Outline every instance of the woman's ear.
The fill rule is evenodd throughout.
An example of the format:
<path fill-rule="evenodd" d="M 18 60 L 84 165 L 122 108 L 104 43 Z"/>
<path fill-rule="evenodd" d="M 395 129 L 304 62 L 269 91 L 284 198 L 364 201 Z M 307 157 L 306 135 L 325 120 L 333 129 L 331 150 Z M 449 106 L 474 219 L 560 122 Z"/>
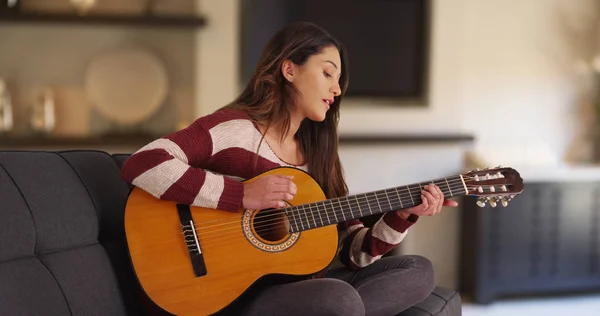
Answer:
<path fill-rule="evenodd" d="M 283 61 L 281 70 L 283 75 L 289 82 L 293 82 L 296 70 L 295 64 L 292 61 L 288 59 Z"/>

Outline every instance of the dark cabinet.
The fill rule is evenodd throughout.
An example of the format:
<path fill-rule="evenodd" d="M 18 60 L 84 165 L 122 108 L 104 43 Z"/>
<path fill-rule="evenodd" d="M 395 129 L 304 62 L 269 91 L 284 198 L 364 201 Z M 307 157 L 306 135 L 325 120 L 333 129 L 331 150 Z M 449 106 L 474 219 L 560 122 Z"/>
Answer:
<path fill-rule="evenodd" d="M 474 198 L 464 197 L 461 225 L 460 288 L 462 293 L 477 303 L 490 303 L 496 298 L 502 297 L 600 290 L 600 181 L 598 182 L 550 182 L 526 183 L 524 192 L 509 203 L 507 207 L 477 207 Z"/>

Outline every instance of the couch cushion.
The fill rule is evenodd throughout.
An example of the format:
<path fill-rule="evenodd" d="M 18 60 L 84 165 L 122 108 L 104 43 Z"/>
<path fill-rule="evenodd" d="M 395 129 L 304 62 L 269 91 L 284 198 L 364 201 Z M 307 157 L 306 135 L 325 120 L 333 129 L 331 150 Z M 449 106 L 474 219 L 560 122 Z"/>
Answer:
<path fill-rule="evenodd" d="M 421 302 L 396 316 L 460 316 L 462 313 L 462 301 L 460 295 L 457 291 L 437 286 L 434 288 L 433 292 Z"/>
<path fill-rule="evenodd" d="M 125 244 L 123 221 L 124 206 L 130 189 L 120 178 L 119 166 L 111 156 L 104 152 L 92 151 L 42 152 L 0 151 L 0 246 L 0 315 L 120 315 L 135 314 L 138 308 L 135 299 L 136 284 L 128 260 Z"/>

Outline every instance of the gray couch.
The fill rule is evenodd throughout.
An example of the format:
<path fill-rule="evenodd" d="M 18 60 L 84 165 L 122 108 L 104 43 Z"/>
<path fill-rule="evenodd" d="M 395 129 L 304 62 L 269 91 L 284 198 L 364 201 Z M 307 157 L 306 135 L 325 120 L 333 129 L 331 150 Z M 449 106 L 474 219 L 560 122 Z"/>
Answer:
<path fill-rule="evenodd" d="M 0 315 L 157 315 L 164 314 L 141 291 L 131 268 L 125 242 L 123 217 L 125 204 L 131 187 L 120 179 L 119 168 L 128 155 L 112 155 L 98 151 L 73 151 L 53 152 L 31 151 L 0 151 Z M 461 300 L 457 292 L 437 287 L 433 294 L 418 305 L 400 314 L 406 316 L 442 315 L 453 316 L 461 314 Z"/>

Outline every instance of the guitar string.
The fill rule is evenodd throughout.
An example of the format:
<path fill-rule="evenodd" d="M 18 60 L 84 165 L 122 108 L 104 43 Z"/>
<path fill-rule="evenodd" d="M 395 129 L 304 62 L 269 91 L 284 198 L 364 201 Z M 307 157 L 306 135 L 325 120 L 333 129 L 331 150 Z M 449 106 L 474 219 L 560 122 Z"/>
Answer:
<path fill-rule="evenodd" d="M 309 207 L 304 217 L 306 218 L 310 215 L 307 213 L 318 213 L 313 222 L 318 218 L 322 225 L 325 226 L 323 219 L 333 217 L 333 213 L 342 213 L 347 214 L 349 213 L 343 209 L 348 208 L 351 216 L 361 214 L 361 217 L 375 214 L 371 211 L 367 214 L 363 214 L 362 209 L 370 209 L 373 202 L 377 201 L 378 204 L 383 204 L 377 199 L 373 199 L 373 195 L 368 197 L 362 197 L 355 199 L 356 201 L 345 200 L 333 207 L 333 212 L 327 210 L 323 201 L 323 207 L 319 208 L 319 204 L 314 207 Z M 281 210 L 269 210 L 263 212 L 269 212 L 274 214 L 260 216 L 260 225 L 254 225 L 255 229 L 264 227 L 268 227 L 270 222 L 279 222 L 280 218 L 284 216 L 292 220 L 288 212 Z M 197 228 L 196 227 L 197 232 L 206 234 L 233 229 L 228 223 L 234 225 L 233 228 L 238 228 L 242 220 L 238 220 L 222 224 L 210 226 L 202 226 L 200 223 L 196 224 Z M 396 203 L 400 203 L 399 208 L 403 208 L 404 202 L 408 205 L 414 200 L 403 197 L 399 199 L 390 199 L 386 196 L 384 200 L 391 206 L 392 202 Z M 220 229 L 211 230 L 207 232 L 202 232 L 202 230 L 224 225 L 229 225 Z M 310 224 L 311 220 L 299 219 L 305 223 Z M 442 190 L 445 195 L 452 191 L 450 190 L 446 191 Z M 415 198 L 418 202 L 422 202 L 419 197 Z M 339 221 L 332 222 L 329 219 L 330 225 Z M 313 208 L 317 208 L 317 210 L 313 212 Z M 421 203 L 415 203 L 416 206 Z M 354 206 L 358 208 L 353 210 Z M 369 204 L 366 206 L 363 204 Z M 297 221 L 294 219 L 294 223 Z"/>
<path fill-rule="evenodd" d="M 221 246 L 228 243 L 236 241 L 242 234 L 238 231 L 232 233 L 231 232 L 215 235 L 211 235 L 208 239 L 206 234 L 198 234 L 200 245 L 203 250 L 218 246 Z M 286 226 L 285 223 L 277 225 L 270 225 L 273 226 L 265 230 L 267 231 L 271 230 L 274 228 L 282 228 Z M 286 236 L 289 236 L 289 232 L 286 232 Z M 264 234 L 265 229 L 261 230 Z M 264 244 L 265 242 L 260 241 Z M 255 232 L 258 233 L 258 231 Z"/>
<path fill-rule="evenodd" d="M 349 197 L 345 196 L 343 197 L 335 198 L 323 201 L 308 203 L 305 205 L 310 205 L 314 204 L 315 206 L 307 206 L 311 216 L 323 213 L 318 208 L 317 203 L 323 203 L 329 201 L 331 204 L 333 199 L 341 206 L 351 206 Z M 374 198 L 378 199 L 383 198 L 388 199 L 388 191 L 395 188 L 389 188 L 376 191 L 366 194 L 362 194 L 352 195 L 356 197 L 361 196 L 357 199 L 365 200 L 370 204 L 369 199 Z M 301 216 L 299 206 L 286 207 L 272 212 L 278 212 L 275 214 L 262 217 L 264 218 L 271 216 L 279 216 L 282 211 L 293 216 Z M 396 196 L 403 201 L 405 198 L 409 199 L 413 197 L 413 191 L 417 189 L 415 187 L 410 190 L 406 189 L 396 190 L 396 193 L 392 197 Z M 241 221 L 238 220 L 209 226 L 202 226 L 197 224 L 196 230 L 198 231 L 220 226 L 231 224 L 237 225 Z M 464 189 L 462 182 L 460 179 L 454 179 L 448 182 L 452 186 L 458 186 L 453 190 L 449 188 L 449 192 L 457 192 Z M 340 214 L 343 219 L 345 213 L 343 209 L 338 213 L 337 207 L 335 205 L 332 213 L 326 211 L 323 215 L 330 214 L 336 217 Z M 307 209 L 303 207 L 304 214 L 308 214 Z M 346 205 L 341 205 L 342 201 L 344 203 L 349 203 Z M 446 179 L 438 181 L 443 181 L 445 185 Z M 456 184 L 461 183 L 460 187 Z M 312 209 L 316 207 L 317 211 Z M 418 196 L 420 198 L 420 190 Z M 353 200 L 351 203 L 356 203 Z M 284 210 L 290 210 L 289 212 Z"/>
<path fill-rule="evenodd" d="M 345 214 L 344 207 L 352 208 L 358 206 L 358 211 L 362 213 L 362 207 L 361 203 L 367 203 L 366 209 L 371 207 L 373 201 L 380 205 L 379 199 L 390 202 L 390 199 L 387 190 L 380 190 L 378 194 L 364 195 L 351 201 L 345 197 L 337 199 L 337 206 L 335 206 L 328 200 L 331 206 L 333 206 L 333 212 L 328 211 L 323 201 L 307 204 L 309 205 L 313 204 L 316 206 L 303 207 L 304 214 L 299 213 L 302 211 L 296 206 L 272 211 L 275 214 L 267 215 L 263 215 L 261 223 L 267 223 L 267 218 L 272 217 L 277 217 L 270 221 L 277 221 L 280 216 L 284 213 L 289 219 L 294 221 L 293 224 L 297 224 L 298 228 L 305 223 L 310 227 L 310 220 L 308 216 L 314 217 L 314 221 L 318 218 L 322 221 L 322 217 L 335 217 L 337 223 L 339 218 L 345 218 Z M 196 224 L 196 231 L 201 232 L 201 231 L 220 226 L 225 226 L 234 225 L 233 229 L 238 227 L 242 219 L 233 221 L 209 226 L 202 226 L 200 222 Z M 406 189 L 401 190 L 403 194 L 392 195 L 392 200 L 400 200 L 400 208 L 403 208 L 403 202 L 406 198 L 409 205 L 413 198 L 420 200 L 420 194 L 415 198 L 412 193 L 405 194 Z M 451 192 L 458 192 L 464 189 L 462 185 L 462 181 L 458 180 L 453 182 L 449 181 L 456 188 L 449 188 L 447 192 L 443 191 L 446 196 Z M 209 232 L 215 232 L 230 229 L 229 227 L 224 229 L 212 230 Z M 318 203 L 323 203 L 320 209 Z M 461 182 L 460 188 L 456 183 Z M 303 215 L 307 220 L 301 219 Z M 296 218 L 297 216 L 300 220 L 300 223 Z M 369 215 L 373 215 L 371 211 Z M 284 211 L 287 209 L 291 211 Z"/>
<path fill-rule="evenodd" d="M 263 225 L 258 225 L 254 226 L 255 230 L 257 233 L 266 231 L 264 230 L 265 226 L 267 229 L 266 228 L 267 232 L 269 229 L 286 226 L 286 223 L 276 222 L 280 224 L 270 225 L 264 225 L 264 221 L 263 223 L 262 221 Z M 219 230 L 216 230 L 201 234 L 202 235 L 206 237 L 224 236 L 228 235 L 227 233 L 217 234 L 213 234 L 215 233 L 213 232 L 226 230 L 227 229 L 223 229 Z M 268 217 L 277 216 L 282 216 L 283 214 L 279 212 L 275 211 L 273 212 L 277 213 L 273 215 L 263 216 L 264 218 Z M 231 227 L 234 228 L 239 229 L 239 226 L 242 220 L 238 220 L 231 223 L 235 223 L 235 227 Z M 389 199 L 386 194 L 386 198 L 392 209 L 395 208 L 395 207 L 391 205 L 391 201 L 389 201 Z M 344 206 L 348 206 L 355 205 L 354 201 L 351 202 L 353 203 L 348 203 L 348 205 L 344 205 Z M 402 207 L 402 204 L 401 200 L 397 201 L 401 203 L 401 205 L 397 206 L 396 207 Z M 352 216 L 354 216 L 355 211 L 351 210 Z M 464 189 L 465 188 L 461 185 L 460 189 Z M 307 221 L 307 225 L 310 221 L 307 216 L 308 223 Z M 449 193 L 451 189 L 449 189 L 449 191 L 443 193 Z M 264 228 L 260 230 L 256 228 Z M 360 198 L 363 199 L 367 199 L 368 201 L 368 198 Z M 360 203 L 358 203 L 359 207 L 360 209 Z M 314 221 L 312 222 L 316 222 L 316 217 Z M 239 232 L 237 231 L 234 233 L 236 234 Z M 318 208 L 317 207 L 317 212 L 319 212 Z M 387 192 L 383 192 L 384 195 Z M 310 224 L 309 226 L 308 224 L 309 228 L 310 230 Z M 315 212 L 310 212 L 313 213 Z M 363 215 L 365 214 L 360 214 Z"/>
<path fill-rule="evenodd" d="M 236 222 L 236 224 L 234 227 L 230 227 L 226 229 L 218 230 L 220 231 L 236 229 L 236 231 L 232 231 L 221 233 L 214 233 L 217 231 L 203 232 L 198 232 L 199 239 L 202 239 L 202 244 L 208 241 L 218 240 L 222 240 L 224 236 L 231 235 L 238 235 L 240 227 L 239 226 L 242 220 Z M 254 231 L 259 235 L 264 232 L 271 231 L 276 228 L 282 228 L 288 226 L 285 221 L 277 221 L 273 224 L 259 225 L 254 226 Z M 390 205 L 392 209 L 396 208 L 400 208 L 402 204 L 400 201 L 390 201 Z M 359 214 L 353 214 L 357 211 L 351 211 L 353 216 Z"/>
<path fill-rule="evenodd" d="M 230 240 L 229 242 L 234 241 L 233 237 L 239 236 L 239 231 L 233 234 L 229 233 L 222 234 L 218 234 L 218 236 L 225 236 L 225 238 L 221 237 L 222 238 L 214 238 L 215 236 L 213 233 L 212 238 L 201 238 L 203 237 L 204 236 L 200 236 L 198 237 L 203 239 L 202 240 L 202 247 L 204 248 L 205 246 L 209 247 L 223 244 L 228 242 L 226 240 Z M 282 224 L 278 225 L 270 225 L 274 227 L 271 227 L 271 228 L 279 226 L 280 227 L 286 227 L 285 223 Z M 286 236 L 289 235 L 289 232 L 286 232 Z M 254 230 L 258 233 L 259 231 Z M 215 241 L 216 239 L 216 242 L 212 242 Z"/>
<path fill-rule="evenodd" d="M 278 211 L 272 211 L 277 214 L 262 216 L 265 218 L 277 216 L 277 218 L 268 220 L 261 221 L 259 225 L 255 225 L 254 229 L 256 233 L 264 232 L 274 228 L 280 228 L 290 223 L 290 227 L 297 222 L 291 223 L 289 219 L 290 216 L 286 214 L 288 221 L 286 223 L 285 219 L 281 220 L 279 219 L 285 214 Z M 236 231 L 230 232 L 237 234 L 243 219 L 242 219 L 231 222 L 232 226 L 216 230 L 202 232 L 197 227 L 196 232 L 206 238 L 212 238 L 227 235 L 229 232 L 219 233 L 218 232 L 236 229 Z M 340 203 L 341 212 L 344 212 L 343 207 L 349 207 L 351 210 L 351 215 L 355 217 L 356 210 L 352 210 L 352 207 L 359 206 L 359 212 L 362 212 L 360 217 L 365 216 L 360 209 L 361 205 L 360 201 L 344 201 L 344 203 Z M 386 197 L 391 208 L 403 208 L 403 204 L 401 200 L 390 200 Z M 368 203 L 373 202 L 373 197 L 369 198 L 361 198 L 362 202 L 366 201 Z M 451 188 L 448 192 L 444 192 L 445 195 L 450 192 Z M 396 206 L 392 206 L 392 202 L 397 205 Z M 310 229 L 310 224 L 306 222 Z M 301 222 L 303 229 L 304 231 L 304 226 Z M 298 229 L 301 226 L 296 225 Z M 196 224 L 196 226 L 200 226 L 200 224 Z M 270 223 L 275 222 L 274 225 Z M 212 227 L 218 226 L 216 224 Z M 379 203 L 378 199 L 375 200 Z M 368 214 L 372 216 L 372 213 Z M 312 222 L 316 222 L 316 219 Z"/>

